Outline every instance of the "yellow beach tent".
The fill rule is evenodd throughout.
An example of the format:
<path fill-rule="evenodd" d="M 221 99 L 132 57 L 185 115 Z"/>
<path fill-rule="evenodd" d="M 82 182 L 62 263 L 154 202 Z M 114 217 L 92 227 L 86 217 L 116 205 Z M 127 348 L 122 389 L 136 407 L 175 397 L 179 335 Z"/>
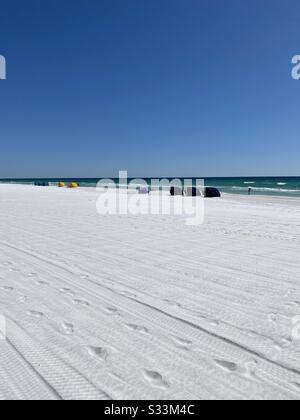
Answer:
<path fill-rule="evenodd" d="M 68 187 L 71 188 L 77 188 L 80 186 L 75 182 L 71 182 Z"/>

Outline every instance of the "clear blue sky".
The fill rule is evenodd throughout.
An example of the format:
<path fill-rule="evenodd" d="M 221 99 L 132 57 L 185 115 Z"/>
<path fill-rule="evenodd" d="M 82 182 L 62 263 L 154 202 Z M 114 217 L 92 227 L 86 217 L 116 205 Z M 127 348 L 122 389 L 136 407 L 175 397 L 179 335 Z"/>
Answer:
<path fill-rule="evenodd" d="M 1 2 L 0 27 L 0 54 L 6 55 L 8 80 L 0 82 L 0 177 L 91 177 L 116 176 L 119 169 L 127 169 L 131 176 L 193 176 L 300 175 L 300 83 L 291 78 L 291 57 L 300 53 L 300 0 L 56 0 L 11 0 Z"/>

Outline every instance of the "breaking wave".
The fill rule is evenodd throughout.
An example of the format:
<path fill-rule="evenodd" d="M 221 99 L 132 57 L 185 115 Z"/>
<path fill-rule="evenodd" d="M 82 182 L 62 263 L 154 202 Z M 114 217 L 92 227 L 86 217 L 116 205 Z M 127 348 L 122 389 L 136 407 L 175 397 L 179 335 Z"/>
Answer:
<path fill-rule="evenodd" d="M 252 191 L 263 191 L 267 192 L 290 193 L 299 193 L 300 195 L 300 190 L 290 189 L 276 188 L 258 187 L 254 187 L 253 186 Z M 233 186 L 232 189 L 241 191 L 245 191 L 248 190 L 247 188 L 238 186 Z"/>

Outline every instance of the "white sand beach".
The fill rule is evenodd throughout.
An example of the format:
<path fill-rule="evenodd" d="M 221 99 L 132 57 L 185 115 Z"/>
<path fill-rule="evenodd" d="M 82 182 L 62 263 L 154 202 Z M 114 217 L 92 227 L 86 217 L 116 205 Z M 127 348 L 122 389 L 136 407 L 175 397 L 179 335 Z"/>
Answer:
<path fill-rule="evenodd" d="M 282 399 L 300 399 L 300 341 L 293 337 L 293 318 L 300 315 L 300 200 L 269 197 L 225 196 L 221 199 L 206 200 L 205 224 L 188 228 L 181 216 L 99 216 L 96 211 L 96 190 L 72 190 L 15 185 L 0 185 L 0 314 L 6 321 L 6 340 L 0 340 L 0 399 Z"/>

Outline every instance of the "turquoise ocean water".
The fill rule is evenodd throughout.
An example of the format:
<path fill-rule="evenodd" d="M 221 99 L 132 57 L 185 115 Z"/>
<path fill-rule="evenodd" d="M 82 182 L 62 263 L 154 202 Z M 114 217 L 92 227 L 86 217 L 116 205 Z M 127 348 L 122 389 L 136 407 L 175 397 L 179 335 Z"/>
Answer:
<path fill-rule="evenodd" d="M 205 185 L 219 188 L 221 192 L 235 194 L 247 194 L 250 187 L 253 194 L 262 195 L 288 196 L 295 197 L 300 197 L 300 177 L 241 177 L 239 178 L 205 178 Z M 76 178 L 69 179 L 57 178 L 50 178 L 44 179 L 38 178 L 36 179 L 2 179 L 0 182 L 5 183 L 34 184 L 35 182 L 53 185 L 60 181 L 64 181 L 67 183 L 73 181 L 77 182 L 82 187 L 95 187 L 99 179 L 93 178 L 84 178 L 80 179 Z M 150 184 L 151 179 L 146 177 L 145 180 Z M 113 180 L 118 183 L 117 179 Z M 182 180 L 185 178 L 178 178 Z"/>

